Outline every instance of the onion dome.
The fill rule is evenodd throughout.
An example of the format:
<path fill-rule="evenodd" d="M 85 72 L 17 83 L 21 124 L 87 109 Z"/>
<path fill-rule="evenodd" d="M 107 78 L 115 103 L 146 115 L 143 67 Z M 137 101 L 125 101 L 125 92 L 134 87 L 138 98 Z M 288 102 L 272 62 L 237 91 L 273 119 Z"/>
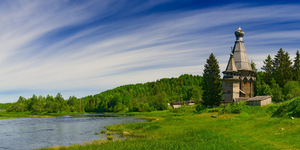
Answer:
<path fill-rule="evenodd" d="M 243 37 L 245 33 L 244 32 L 241 28 L 240 25 L 239 27 L 235 32 L 235 36 L 238 37 Z"/>

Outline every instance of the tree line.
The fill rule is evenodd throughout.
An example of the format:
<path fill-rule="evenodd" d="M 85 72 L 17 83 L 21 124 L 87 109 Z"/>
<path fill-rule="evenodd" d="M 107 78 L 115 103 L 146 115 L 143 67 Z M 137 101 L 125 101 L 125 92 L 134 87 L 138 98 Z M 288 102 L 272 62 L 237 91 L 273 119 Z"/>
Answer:
<path fill-rule="evenodd" d="M 280 48 L 277 53 L 273 59 L 269 54 L 264 61 L 264 64 L 261 69 L 264 71 L 257 72 L 256 76 L 257 80 L 256 87 L 256 95 L 272 95 L 272 101 L 277 102 L 290 99 L 294 97 L 300 96 L 300 58 L 299 49 L 296 53 L 296 55 L 293 61 L 290 58 L 289 53 Z"/>
<path fill-rule="evenodd" d="M 105 91 L 98 94 L 79 98 L 72 96 L 65 100 L 59 92 L 55 97 L 48 95 L 46 97 L 33 95 L 32 97 L 27 99 L 21 96 L 18 101 L 10 105 L 6 110 L 10 112 L 23 112 L 27 111 L 35 113 L 45 112 L 50 113 L 73 112 L 117 112 L 126 111 L 141 112 L 167 109 L 168 105 L 166 104 L 176 101 L 181 102 L 187 100 L 203 101 L 205 105 L 218 105 L 222 99 L 222 83 L 218 61 L 212 53 L 211 53 L 204 67 L 203 76 L 183 75 L 177 78 L 166 78 L 152 82 L 141 84 L 133 84 L 121 86 L 114 89 Z M 290 59 L 288 52 L 283 51 L 282 48 L 277 53 L 273 60 L 270 55 L 264 60 L 264 64 L 261 71 L 257 72 L 255 63 L 251 63 L 252 68 L 255 72 L 256 78 L 256 82 L 255 91 L 256 95 L 271 95 L 274 102 L 278 102 L 283 100 L 287 100 L 300 95 L 300 68 L 299 51 L 297 51 L 296 56 L 293 62 Z"/>
<path fill-rule="evenodd" d="M 146 111 L 162 110 L 167 109 L 168 105 L 166 104 L 176 101 L 182 101 L 189 100 L 202 101 L 202 88 L 203 78 L 200 76 L 189 75 L 185 74 L 177 78 L 166 78 L 152 82 L 142 84 L 128 85 L 121 86 L 114 89 L 105 91 L 95 95 L 92 95 L 81 98 L 77 98 L 74 96 L 69 97 L 66 101 L 59 92 L 55 97 L 48 95 L 46 97 L 33 95 L 32 97 L 27 99 L 21 96 L 18 101 L 12 104 L 7 110 L 9 112 L 24 112 L 28 111 L 34 113 L 39 113 L 43 112 L 50 113 L 73 112 L 109 112 L 132 111 L 137 111 L 141 112 Z"/>

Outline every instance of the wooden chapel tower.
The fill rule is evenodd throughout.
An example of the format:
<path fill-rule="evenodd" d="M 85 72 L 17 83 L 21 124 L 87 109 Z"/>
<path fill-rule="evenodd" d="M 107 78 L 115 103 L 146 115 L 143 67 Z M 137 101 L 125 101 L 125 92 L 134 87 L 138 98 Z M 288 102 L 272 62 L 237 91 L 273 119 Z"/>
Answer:
<path fill-rule="evenodd" d="M 236 40 L 227 65 L 226 70 L 222 73 L 224 74 L 223 79 L 223 102 L 226 103 L 236 102 L 241 100 L 245 100 L 249 98 L 254 97 L 254 86 L 256 79 L 254 75 L 254 72 L 251 66 L 251 64 L 248 58 L 244 44 L 243 37 L 245 33 L 244 32 L 240 27 L 235 31 Z"/>

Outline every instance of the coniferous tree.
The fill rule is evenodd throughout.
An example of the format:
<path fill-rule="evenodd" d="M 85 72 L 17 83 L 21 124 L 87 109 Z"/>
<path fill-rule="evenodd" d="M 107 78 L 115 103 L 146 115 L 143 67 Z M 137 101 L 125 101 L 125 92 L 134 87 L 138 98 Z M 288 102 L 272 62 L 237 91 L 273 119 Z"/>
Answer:
<path fill-rule="evenodd" d="M 251 65 L 252 69 L 256 75 L 257 71 L 256 64 L 252 61 L 254 60 L 251 60 Z"/>
<path fill-rule="evenodd" d="M 268 56 L 264 61 L 263 60 L 264 64 L 261 69 L 264 70 L 264 78 L 263 76 L 265 83 L 267 83 L 269 85 L 270 85 L 272 77 L 272 73 L 274 68 L 273 67 L 273 61 L 270 55 L 268 55 Z"/>
<path fill-rule="evenodd" d="M 299 50 L 297 50 L 295 60 L 294 58 L 293 73 L 293 79 L 296 81 L 300 81 L 300 57 Z"/>
<path fill-rule="evenodd" d="M 289 81 L 291 81 L 293 76 L 292 63 L 289 56 L 288 52 L 284 52 L 281 47 L 274 59 L 273 65 L 274 67 L 273 76 L 277 84 L 279 84 L 280 87 L 282 87 Z"/>
<path fill-rule="evenodd" d="M 218 63 L 212 52 L 206 62 L 203 75 L 203 95 L 202 97 L 205 105 L 210 105 L 210 106 L 219 104 L 221 100 L 221 96 L 222 88 L 220 83 L 221 83 L 220 71 Z"/>
<path fill-rule="evenodd" d="M 254 77 L 257 78 L 257 72 L 256 65 L 251 59 L 251 67 L 254 72 Z M 257 90 L 257 84 L 254 84 L 254 91 L 258 91 Z M 254 92 L 256 97 L 256 95 L 258 94 L 255 92 Z"/>

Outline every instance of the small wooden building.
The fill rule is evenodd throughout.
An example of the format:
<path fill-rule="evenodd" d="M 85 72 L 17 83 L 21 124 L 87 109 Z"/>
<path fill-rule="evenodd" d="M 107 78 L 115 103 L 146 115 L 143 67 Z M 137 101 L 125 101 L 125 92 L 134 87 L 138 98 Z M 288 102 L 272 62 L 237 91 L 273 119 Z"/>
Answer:
<path fill-rule="evenodd" d="M 251 98 L 246 101 L 246 104 L 249 105 L 253 106 L 255 105 L 262 106 L 266 105 L 271 104 L 272 100 L 271 102 L 271 96 L 257 96 L 252 98 Z"/>
<path fill-rule="evenodd" d="M 235 98 L 234 97 L 233 102 L 236 103 L 249 100 L 249 98 L 241 97 L 239 98 Z"/>
<path fill-rule="evenodd" d="M 185 105 L 185 103 L 183 102 L 172 102 L 171 104 L 173 108 L 180 108 L 182 106 L 180 105 Z"/>
<path fill-rule="evenodd" d="M 186 103 L 186 105 L 195 105 L 195 101 L 193 100 L 187 100 Z"/>

